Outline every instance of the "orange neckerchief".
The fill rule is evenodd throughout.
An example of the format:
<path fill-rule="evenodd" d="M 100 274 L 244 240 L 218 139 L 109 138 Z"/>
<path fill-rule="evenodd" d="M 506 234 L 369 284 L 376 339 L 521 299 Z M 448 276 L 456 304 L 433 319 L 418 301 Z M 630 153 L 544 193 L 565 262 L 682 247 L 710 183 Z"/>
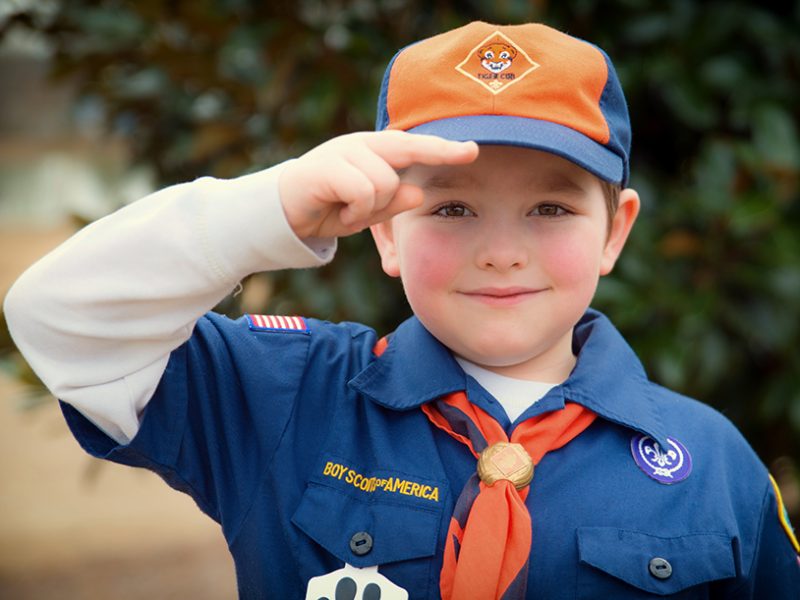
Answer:
<path fill-rule="evenodd" d="M 476 472 L 467 482 L 457 500 L 448 530 L 440 581 L 440 589 L 443 600 L 509 600 L 525 598 L 532 534 L 531 517 L 525 505 L 529 485 L 519 490 L 506 478 L 488 485 L 481 481 Z M 583 406 L 567 402 L 564 409 L 536 416 L 519 423 L 509 439 L 504 430 L 493 417 L 469 401 L 463 391 L 455 392 L 421 407 L 432 423 L 466 446 L 477 459 L 483 450 L 499 442 L 521 443 L 536 466 L 547 452 L 561 448 L 585 430 L 596 419 L 596 414 Z M 389 345 L 385 336 L 376 343 L 372 353 L 379 357 Z"/>
<path fill-rule="evenodd" d="M 443 600 L 507 600 L 525 597 L 532 531 L 531 518 L 525 503 L 530 486 L 519 490 L 507 479 L 498 480 L 492 485 L 485 484 L 475 473 L 468 481 L 457 500 L 448 531 L 440 580 L 440 589 Z M 498 442 L 514 442 L 522 444 L 536 466 L 547 452 L 562 447 L 586 429 L 596 418 L 595 413 L 575 403 L 567 403 L 564 409 L 533 417 L 518 424 L 509 439 L 500 424 L 483 410 L 469 402 L 464 392 L 456 392 L 421 407 L 432 423 L 468 447 L 476 458 L 486 448 Z"/>

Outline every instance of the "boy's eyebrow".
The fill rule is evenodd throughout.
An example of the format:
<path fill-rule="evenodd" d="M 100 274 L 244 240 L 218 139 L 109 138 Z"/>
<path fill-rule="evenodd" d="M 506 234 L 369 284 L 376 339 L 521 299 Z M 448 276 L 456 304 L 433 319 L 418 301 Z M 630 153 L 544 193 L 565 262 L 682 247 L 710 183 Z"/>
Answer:
<path fill-rule="evenodd" d="M 544 173 L 537 173 L 531 176 L 528 182 L 528 186 L 547 193 L 573 195 L 586 195 L 587 188 L 574 178 L 565 173 L 557 171 L 549 171 Z M 480 181 L 472 172 L 455 172 L 445 171 L 435 173 L 424 179 L 420 184 L 423 189 L 436 190 L 446 190 L 469 188 L 477 186 Z M 400 169 L 397 173 L 402 177 L 408 169 Z"/>
<path fill-rule="evenodd" d="M 558 172 L 550 172 L 543 176 L 532 179 L 531 183 L 537 186 L 541 189 L 550 193 L 562 193 L 570 195 L 574 195 L 578 194 L 583 195 L 587 193 L 587 189 L 573 178 Z"/>
<path fill-rule="evenodd" d="M 447 190 L 474 186 L 478 181 L 470 172 L 462 172 L 457 174 L 444 172 L 446 173 L 436 173 L 432 175 L 423 182 L 421 188 L 428 189 Z"/>

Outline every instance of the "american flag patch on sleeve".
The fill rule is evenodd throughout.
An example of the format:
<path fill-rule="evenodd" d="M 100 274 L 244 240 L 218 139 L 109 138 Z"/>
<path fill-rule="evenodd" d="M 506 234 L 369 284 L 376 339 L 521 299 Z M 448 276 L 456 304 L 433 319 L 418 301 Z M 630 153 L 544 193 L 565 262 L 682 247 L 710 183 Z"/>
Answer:
<path fill-rule="evenodd" d="M 255 331 L 308 331 L 307 323 L 303 317 L 295 316 L 265 315 L 247 314 L 245 316 L 250 330 Z"/>

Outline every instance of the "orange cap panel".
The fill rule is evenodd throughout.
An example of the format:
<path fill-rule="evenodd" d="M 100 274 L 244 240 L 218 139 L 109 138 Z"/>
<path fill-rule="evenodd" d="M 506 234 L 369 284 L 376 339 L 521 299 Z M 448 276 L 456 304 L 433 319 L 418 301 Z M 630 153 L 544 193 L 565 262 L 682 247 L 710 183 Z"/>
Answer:
<path fill-rule="evenodd" d="M 608 77 L 608 68 L 602 53 L 593 46 L 543 25 L 497 26 L 478 22 L 456 31 L 441 34 L 406 48 L 395 60 L 391 70 L 387 93 L 388 128 L 405 130 L 434 120 L 471 115 L 509 115 L 551 121 L 574 129 L 602 144 L 608 143 L 610 132 L 598 104 Z"/>

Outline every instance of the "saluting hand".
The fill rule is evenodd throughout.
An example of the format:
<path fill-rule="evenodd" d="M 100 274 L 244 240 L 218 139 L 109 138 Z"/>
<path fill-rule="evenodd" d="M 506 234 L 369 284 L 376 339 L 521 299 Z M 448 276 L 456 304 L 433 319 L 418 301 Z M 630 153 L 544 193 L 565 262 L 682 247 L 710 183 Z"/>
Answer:
<path fill-rule="evenodd" d="M 474 161 L 478 154 L 478 146 L 473 142 L 451 142 L 435 136 L 412 134 L 400 131 L 382 131 L 350 134 L 331 139 L 286 165 L 279 178 L 279 189 L 281 200 L 288 222 L 298 237 L 338 237 L 350 235 L 402 212 L 419 206 L 424 198 L 420 187 L 401 182 L 398 170 L 417 164 L 427 165 L 464 164 Z"/>

